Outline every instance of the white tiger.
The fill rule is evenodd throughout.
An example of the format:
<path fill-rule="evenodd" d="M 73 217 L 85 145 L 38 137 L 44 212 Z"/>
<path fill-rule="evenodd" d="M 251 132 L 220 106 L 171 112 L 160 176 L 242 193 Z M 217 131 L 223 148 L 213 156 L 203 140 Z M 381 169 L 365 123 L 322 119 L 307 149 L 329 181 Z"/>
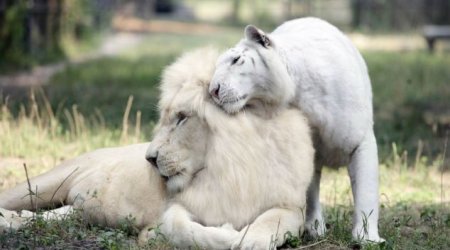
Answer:
<path fill-rule="evenodd" d="M 348 165 L 355 205 L 352 234 L 354 239 L 379 242 L 384 240 L 378 235 L 378 164 L 377 147 L 373 129 L 372 91 L 367 69 L 363 58 L 347 37 L 335 27 L 324 21 L 316 18 L 303 18 L 287 22 L 268 34 L 249 24 L 245 30 L 245 38 L 234 47 L 225 52 L 218 60 L 209 91 L 215 102 L 229 113 L 234 113 L 244 108 L 263 104 L 266 108 L 266 114 L 270 115 L 288 105 L 292 105 L 302 110 L 307 116 L 315 134 L 315 146 L 317 154 L 315 177 L 308 191 L 307 228 L 312 235 L 321 235 L 325 233 L 324 221 L 319 201 L 319 188 L 322 165 L 337 166 Z"/>

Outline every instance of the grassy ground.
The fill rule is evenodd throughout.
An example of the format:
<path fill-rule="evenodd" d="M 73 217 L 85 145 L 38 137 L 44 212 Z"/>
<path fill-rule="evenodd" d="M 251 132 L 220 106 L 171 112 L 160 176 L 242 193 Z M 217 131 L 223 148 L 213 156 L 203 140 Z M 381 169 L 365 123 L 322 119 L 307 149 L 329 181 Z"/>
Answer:
<path fill-rule="evenodd" d="M 224 48 L 233 44 L 241 35 L 241 31 L 196 36 L 168 34 L 152 34 L 140 45 L 114 58 L 104 58 L 68 68 L 54 76 L 49 84 L 30 93 L 27 89 L 2 89 L 3 95 L 0 114 L 0 190 L 6 189 L 25 179 L 22 164 L 26 163 L 31 175 L 42 173 L 62 161 L 98 147 L 121 145 L 148 140 L 154 123 L 157 118 L 156 103 L 158 96 L 157 86 L 162 69 L 180 53 L 195 47 L 211 44 Z M 364 246 L 368 249 L 450 249 L 450 210 L 449 205 L 450 175 L 441 171 L 444 165 L 449 165 L 449 161 L 443 164 L 444 141 L 449 128 L 450 92 L 450 58 L 444 54 L 430 55 L 423 51 L 405 52 L 371 52 L 363 53 L 368 63 L 373 84 L 376 122 L 375 127 L 380 147 L 381 165 L 381 193 L 380 232 L 387 242 L 380 246 Z M 48 248 L 136 248 L 134 231 L 125 225 L 119 229 L 98 228 L 87 225 L 75 215 L 63 223 L 58 222 L 48 223 L 38 219 L 17 233 L 8 233 L 0 236 L 0 248 L 34 248 L 40 246 Z M 359 247 L 350 240 L 351 218 L 351 191 L 345 168 L 338 171 L 326 171 L 323 178 L 322 201 L 325 207 L 329 231 L 326 238 L 317 240 L 300 239 L 301 246 L 321 242 L 310 249 L 342 249 Z M 145 248 L 171 248 L 164 244 L 152 243 Z M 294 239 L 291 247 L 297 247 Z"/>

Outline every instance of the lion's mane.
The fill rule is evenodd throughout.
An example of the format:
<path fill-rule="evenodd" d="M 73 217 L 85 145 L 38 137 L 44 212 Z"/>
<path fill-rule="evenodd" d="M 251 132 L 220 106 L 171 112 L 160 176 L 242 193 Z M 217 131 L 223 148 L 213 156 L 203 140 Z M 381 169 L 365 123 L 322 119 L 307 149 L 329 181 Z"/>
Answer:
<path fill-rule="evenodd" d="M 170 112 L 173 107 L 187 105 L 195 113 L 205 120 L 210 130 L 205 158 L 206 167 L 196 175 L 192 182 L 181 192 L 174 197 L 174 201 L 181 203 L 204 225 L 215 226 L 230 222 L 235 228 L 239 229 L 251 222 L 263 212 L 274 207 L 298 209 L 299 214 L 304 209 L 306 201 L 306 192 L 312 176 L 314 152 L 306 119 L 298 110 L 289 109 L 282 112 L 274 119 L 265 119 L 255 115 L 250 110 L 235 114 L 232 118 L 215 105 L 208 94 L 208 87 L 218 54 L 214 49 L 203 49 L 186 54 L 165 70 L 162 81 L 159 107 L 162 112 Z"/>

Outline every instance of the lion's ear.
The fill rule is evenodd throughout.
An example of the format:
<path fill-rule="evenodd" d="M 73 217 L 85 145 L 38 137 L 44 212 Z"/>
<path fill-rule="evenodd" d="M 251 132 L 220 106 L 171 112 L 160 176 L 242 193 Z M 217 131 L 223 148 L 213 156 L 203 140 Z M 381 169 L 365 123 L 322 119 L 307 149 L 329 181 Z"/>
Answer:
<path fill-rule="evenodd" d="M 272 45 L 272 43 L 268 36 L 261 30 L 256 27 L 252 25 L 248 25 L 245 29 L 245 33 L 244 31 L 247 40 L 253 41 L 267 48 Z"/>

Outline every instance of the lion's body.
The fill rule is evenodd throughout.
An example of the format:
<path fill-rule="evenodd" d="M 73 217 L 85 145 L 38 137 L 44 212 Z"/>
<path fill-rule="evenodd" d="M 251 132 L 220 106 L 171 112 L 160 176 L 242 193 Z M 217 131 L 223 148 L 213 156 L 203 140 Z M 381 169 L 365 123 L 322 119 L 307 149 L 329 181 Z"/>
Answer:
<path fill-rule="evenodd" d="M 309 132 L 306 122 L 295 110 L 290 110 L 281 114 L 275 120 L 264 120 L 249 114 L 242 113 L 231 119 L 224 114 L 214 115 L 214 120 L 207 120 L 209 128 L 218 132 L 208 142 L 208 151 L 206 155 L 206 166 L 204 170 L 198 173 L 196 177 L 180 194 L 176 195 L 174 200 L 187 208 L 202 224 L 213 225 L 220 225 L 229 222 L 237 229 L 241 229 L 263 212 L 274 207 L 296 208 L 301 215 L 301 209 L 305 209 L 306 195 L 306 190 L 312 176 L 313 151 L 310 145 Z M 285 156 L 280 159 L 280 155 Z M 293 165 L 294 161 L 298 165 Z"/>
<path fill-rule="evenodd" d="M 79 209 L 84 217 L 91 223 L 115 227 L 131 215 L 134 219 L 135 226 L 141 229 L 156 221 L 164 208 L 166 195 L 163 181 L 159 174 L 144 158 L 148 143 L 120 147 L 100 149 L 80 156 L 65 162 L 46 173 L 31 179 L 30 183 L 33 190 L 38 192 L 38 199 L 33 199 L 33 208 L 31 204 L 27 183 L 23 183 L 0 194 L 0 208 L 18 211 L 23 210 L 33 210 L 37 208 L 49 208 L 64 205 L 72 205 L 74 209 Z"/>
<path fill-rule="evenodd" d="M 147 225 L 142 231 L 140 241 L 156 236 L 155 231 L 147 230 L 161 223 L 160 229 L 172 242 L 181 247 L 198 246 L 213 249 L 238 247 L 242 239 L 242 248 L 266 248 L 284 243 L 284 234 L 289 231 L 297 236 L 303 225 L 306 199 L 306 191 L 312 177 L 314 152 L 310 132 L 305 117 L 296 109 L 284 110 L 269 120 L 253 114 L 251 110 L 230 116 L 218 108 L 209 97 L 207 88 L 213 72 L 218 52 L 210 49 L 189 53 L 167 68 L 163 76 L 160 103 L 160 120 L 155 130 L 154 138 L 149 145 L 147 154 L 156 152 L 157 158 L 146 157 L 158 165 L 159 173 L 166 177 L 164 182 L 156 169 L 145 160 L 145 144 L 95 151 L 66 162 L 45 174 L 31 179 L 31 187 L 38 186 L 38 194 L 48 202 L 37 203 L 45 207 L 52 203 L 79 206 L 83 206 L 87 219 L 94 223 L 116 226 L 122 217 L 134 216 L 141 227 Z M 30 209 L 27 187 L 25 183 L 0 194 L 0 207 L 16 210 Z M 239 232 L 229 226 L 219 227 L 231 223 Z M 185 112 L 186 120 L 180 115 L 180 111 Z M 55 190 L 59 190 L 50 202 Z"/>
<path fill-rule="evenodd" d="M 377 228 L 378 214 L 378 165 L 377 148 L 373 128 L 372 93 L 370 81 L 365 63 L 359 52 L 345 35 L 329 23 L 316 18 L 302 18 L 286 22 L 267 35 L 253 26 L 247 26 L 245 38 L 219 58 L 214 76 L 209 90 L 215 101 L 229 113 L 234 113 L 247 106 L 256 103 L 264 103 L 271 114 L 290 105 L 302 110 L 308 118 L 315 135 L 314 139 L 317 156 L 317 174 L 310 190 L 308 205 L 308 220 L 310 225 L 320 225 L 317 231 L 312 233 L 324 234 L 324 226 L 318 196 L 321 166 L 339 167 L 348 164 L 355 198 L 355 207 L 353 237 L 357 239 L 380 241 Z M 364 223 L 364 216 L 368 217 L 368 223 Z M 369 227 L 366 232 L 363 227 Z M 310 227 L 310 231 L 316 231 Z"/>

